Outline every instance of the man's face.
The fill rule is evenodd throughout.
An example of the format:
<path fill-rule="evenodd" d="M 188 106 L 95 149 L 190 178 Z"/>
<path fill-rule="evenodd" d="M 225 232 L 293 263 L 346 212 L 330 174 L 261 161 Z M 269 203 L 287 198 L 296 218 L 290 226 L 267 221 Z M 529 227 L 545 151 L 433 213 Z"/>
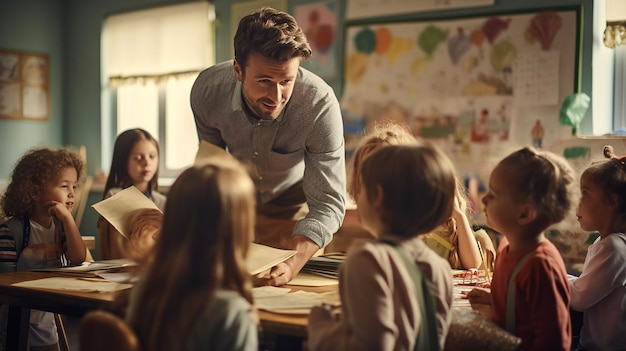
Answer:
<path fill-rule="evenodd" d="M 267 120 L 271 120 L 278 117 L 291 97 L 300 62 L 300 58 L 294 58 L 284 62 L 273 60 L 256 53 L 249 56 L 245 70 L 235 60 L 234 67 L 237 78 L 242 84 L 243 99 L 250 111 L 258 118 Z"/>

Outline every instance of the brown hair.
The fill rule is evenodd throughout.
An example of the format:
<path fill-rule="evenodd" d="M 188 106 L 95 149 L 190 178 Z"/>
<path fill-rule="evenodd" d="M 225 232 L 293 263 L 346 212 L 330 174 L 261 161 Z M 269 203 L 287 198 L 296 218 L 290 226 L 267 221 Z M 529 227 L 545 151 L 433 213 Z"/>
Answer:
<path fill-rule="evenodd" d="M 584 170 L 581 177 L 586 179 L 598 186 L 607 197 L 614 195 L 618 206 L 617 211 L 621 216 L 615 220 L 619 221 L 615 225 L 622 230 L 626 230 L 626 156 L 618 157 L 613 154 L 613 148 L 606 145 L 603 151 L 608 160 L 593 164 Z"/>
<path fill-rule="evenodd" d="M 207 163 L 186 169 L 176 180 L 168 193 L 168 199 L 164 213 L 162 230 L 155 247 L 154 257 L 147 271 L 130 322 L 136 331 L 144 350 L 175 350 L 185 345 L 189 334 L 218 289 L 224 289 L 236 291 L 252 304 L 251 278 L 246 268 L 245 260 L 253 235 L 255 216 L 255 189 L 251 179 L 237 162 L 214 159 Z"/>
<path fill-rule="evenodd" d="M 141 140 L 146 140 L 154 144 L 160 156 L 159 145 L 156 139 L 148 131 L 138 128 L 125 130 L 117 136 L 114 147 L 112 161 L 104 191 L 102 196 L 107 196 L 110 189 L 118 187 L 124 189 L 132 185 L 133 182 L 128 172 L 128 165 L 130 154 L 134 146 Z M 153 190 L 157 190 L 158 184 L 159 173 L 157 169 L 153 177 L 149 182 L 148 189 Z"/>
<path fill-rule="evenodd" d="M 364 137 L 360 142 L 355 151 L 351 159 L 351 166 L 350 175 L 348 181 L 347 192 L 355 201 L 360 188 L 360 179 L 359 174 L 365 159 L 374 151 L 384 146 L 392 145 L 415 144 L 419 142 L 412 134 L 407 125 L 390 121 L 377 123 L 367 131 Z"/>
<path fill-rule="evenodd" d="M 68 148 L 50 149 L 52 148 L 41 148 L 31 150 L 21 157 L 14 169 L 11 177 L 11 181 L 5 193 L 2 198 L 2 206 L 6 216 L 23 216 L 30 213 L 34 210 L 35 202 L 35 198 L 39 197 L 43 192 L 48 183 L 54 180 L 61 170 L 65 168 L 73 168 L 77 171 L 78 180 L 82 178 L 84 170 L 84 164 L 78 153 Z"/>
<path fill-rule="evenodd" d="M 574 194 L 574 171 L 565 159 L 551 152 L 545 151 L 538 151 L 531 147 L 526 147 L 512 153 L 499 162 L 496 167 L 504 167 L 510 176 L 508 182 L 512 189 L 517 200 L 528 203 L 536 209 L 538 215 L 536 223 L 541 231 L 549 226 L 563 220 L 572 207 Z"/>
<path fill-rule="evenodd" d="M 264 7 L 259 10 L 242 18 L 239 23 L 237 31 L 234 37 L 234 48 L 235 58 L 244 73 L 248 58 L 251 54 L 256 53 L 268 58 L 283 62 L 298 57 L 306 61 L 311 55 L 312 51 L 302 30 L 292 16 L 287 13 L 267 7 Z"/>
<path fill-rule="evenodd" d="M 415 145 L 391 145 L 375 151 L 364 160 L 361 175 L 366 195 L 370 201 L 380 188 L 383 195 L 381 215 L 381 220 L 392 233 L 399 236 L 411 237 L 429 232 L 446 221 L 451 215 L 454 204 L 457 184 L 454 166 L 447 156 L 440 151 L 433 145 L 427 142 Z"/>

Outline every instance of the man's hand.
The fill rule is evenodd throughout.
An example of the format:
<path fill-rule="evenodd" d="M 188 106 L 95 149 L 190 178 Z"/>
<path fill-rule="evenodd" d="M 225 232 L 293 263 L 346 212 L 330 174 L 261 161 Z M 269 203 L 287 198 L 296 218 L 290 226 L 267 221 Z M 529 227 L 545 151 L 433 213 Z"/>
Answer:
<path fill-rule="evenodd" d="M 278 286 L 285 285 L 295 277 L 306 263 L 320 248 L 319 246 L 305 236 L 300 235 L 296 235 L 292 237 L 293 248 L 298 252 L 295 255 L 272 268 L 270 272 L 270 278 L 266 283 L 267 285 Z"/>

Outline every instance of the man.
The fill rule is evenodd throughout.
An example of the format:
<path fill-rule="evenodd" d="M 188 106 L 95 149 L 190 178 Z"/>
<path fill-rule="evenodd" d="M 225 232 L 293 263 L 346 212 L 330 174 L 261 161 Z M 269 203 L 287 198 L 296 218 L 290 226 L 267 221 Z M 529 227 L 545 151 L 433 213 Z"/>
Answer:
<path fill-rule="evenodd" d="M 263 8 L 241 19 L 234 39 L 235 59 L 212 66 L 200 74 L 191 90 L 191 105 L 200 139 L 227 150 L 240 161 L 248 165 L 257 189 L 258 213 L 255 241 L 272 246 L 298 250 L 296 255 L 271 269 L 267 284 L 278 286 L 288 283 L 317 251 L 327 245 L 342 223 L 345 211 L 345 156 L 342 119 L 339 104 L 332 89 L 319 77 L 300 67 L 300 61 L 310 58 L 311 50 L 305 36 L 293 17 L 286 13 L 269 8 Z"/>

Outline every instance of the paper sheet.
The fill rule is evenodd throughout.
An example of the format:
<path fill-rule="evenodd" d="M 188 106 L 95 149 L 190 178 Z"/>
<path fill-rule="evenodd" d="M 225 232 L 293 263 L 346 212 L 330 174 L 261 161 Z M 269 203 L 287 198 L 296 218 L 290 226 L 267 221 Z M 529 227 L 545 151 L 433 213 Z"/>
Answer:
<path fill-rule="evenodd" d="M 235 160 L 235 159 L 230 153 L 225 150 L 210 143 L 204 140 L 201 140 L 199 146 L 195 159 L 194 164 L 195 165 L 201 164 L 208 159 L 215 157 L 223 157 Z"/>
<path fill-rule="evenodd" d="M 297 251 L 293 250 L 288 250 L 278 249 L 264 245 L 252 243 L 248 253 L 247 262 L 247 267 L 250 274 L 255 275 L 260 273 L 282 262 L 296 254 Z"/>
<path fill-rule="evenodd" d="M 296 291 L 286 294 L 281 294 L 273 296 L 268 296 L 256 298 L 254 300 L 256 306 L 260 309 L 276 313 L 287 314 L 308 314 L 313 306 L 317 306 L 323 304 L 328 304 L 338 306 L 340 302 L 340 298 L 338 292 L 320 293 L 301 291 Z"/>
<path fill-rule="evenodd" d="M 288 283 L 289 285 L 304 286 L 309 286 L 314 287 L 323 286 L 338 285 L 338 279 L 326 277 L 319 275 L 311 273 L 304 272 L 300 271 L 297 276 Z"/>
<path fill-rule="evenodd" d="M 13 286 L 29 288 L 42 289 L 64 290 L 84 292 L 113 292 L 126 289 L 131 288 L 133 284 L 121 284 L 104 280 L 98 280 L 90 278 L 85 279 L 81 278 L 61 277 L 53 277 L 47 278 L 26 281 L 13 284 Z"/>
<path fill-rule="evenodd" d="M 135 186 L 131 186 L 91 206 L 123 235 L 127 238 L 130 232 L 130 226 L 129 219 L 133 216 L 134 211 L 146 208 L 160 210 L 152 200 L 147 197 L 139 190 Z"/>

